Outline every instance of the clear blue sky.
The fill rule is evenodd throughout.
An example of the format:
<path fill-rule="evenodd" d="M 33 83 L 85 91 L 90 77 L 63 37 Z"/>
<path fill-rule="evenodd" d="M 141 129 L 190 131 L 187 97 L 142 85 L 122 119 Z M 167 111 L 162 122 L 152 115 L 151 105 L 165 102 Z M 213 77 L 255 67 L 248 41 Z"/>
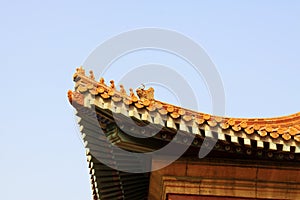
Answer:
<path fill-rule="evenodd" d="M 177 31 L 191 38 L 204 48 L 217 66 L 224 84 L 226 96 L 226 114 L 232 116 L 254 117 L 259 116 L 264 117 L 285 115 L 300 111 L 300 97 L 299 86 L 300 64 L 299 58 L 300 46 L 300 3 L 296 1 L 211 1 L 193 1 L 178 3 L 171 1 L 143 1 L 111 2 L 97 1 L 1 1 L 0 6 L 1 69 L 0 130 L 0 199 L 46 200 L 61 199 L 83 200 L 90 199 L 91 195 L 87 166 L 83 147 L 79 138 L 73 110 L 67 100 L 67 90 L 73 88 L 72 76 L 77 66 L 81 65 L 92 50 L 105 40 L 121 32 L 144 27 L 159 27 Z M 203 107 L 203 111 L 210 110 Z"/>

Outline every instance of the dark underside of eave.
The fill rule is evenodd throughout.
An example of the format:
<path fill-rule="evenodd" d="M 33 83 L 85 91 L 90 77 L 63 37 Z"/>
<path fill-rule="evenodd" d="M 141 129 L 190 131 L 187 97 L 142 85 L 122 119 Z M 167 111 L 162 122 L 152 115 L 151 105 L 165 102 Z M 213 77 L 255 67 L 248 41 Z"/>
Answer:
<path fill-rule="evenodd" d="M 137 172 L 143 170 L 146 163 L 141 162 L 138 158 L 129 157 L 121 151 L 117 151 L 105 137 L 103 137 L 94 130 L 100 129 L 98 122 L 96 121 L 84 112 L 78 112 L 78 114 L 82 119 L 78 124 L 84 127 L 82 131 L 85 144 L 87 151 L 88 160 L 90 171 L 93 194 L 93 198 L 96 200 L 100 199 L 103 200 L 119 200 L 123 199 L 134 200 L 140 200 L 147 199 L 149 184 L 149 173 L 127 173 L 116 169 L 122 168 L 122 165 L 126 164 L 129 169 L 136 169 Z M 110 124 L 105 118 L 101 118 L 103 124 Z M 110 163 L 111 168 L 101 162 L 101 160 Z"/>
<path fill-rule="evenodd" d="M 100 199 L 103 200 L 121 200 L 126 199 L 131 200 L 140 200 L 147 199 L 148 194 L 149 182 L 149 175 L 146 173 L 136 174 L 128 173 L 116 170 L 109 167 L 101 163 L 93 156 L 90 161 L 94 164 L 89 164 L 91 172 L 91 178 L 93 193 L 93 198 L 96 200 Z M 94 170 L 94 172 L 91 171 Z"/>

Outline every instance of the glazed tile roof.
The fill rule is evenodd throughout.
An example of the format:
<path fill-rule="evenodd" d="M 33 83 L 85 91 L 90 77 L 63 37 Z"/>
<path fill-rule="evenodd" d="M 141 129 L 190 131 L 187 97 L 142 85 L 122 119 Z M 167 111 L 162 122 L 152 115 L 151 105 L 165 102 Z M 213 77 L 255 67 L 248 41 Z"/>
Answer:
<path fill-rule="evenodd" d="M 267 143 L 269 149 L 276 150 L 281 145 L 280 149 L 285 152 L 291 152 L 300 153 L 300 112 L 287 116 L 272 118 L 236 118 L 216 116 L 205 113 L 198 112 L 176 106 L 153 99 L 143 98 L 138 98 L 131 88 L 129 95 L 121 84 L 119 91 L 115 86 L 114 81 L 110 81 L 109 85 L 105 84 L 103 77 L 98 83 L 95 79 L 92 71 L 89 76 L 85 75 L 84 69 L 78 68 L 74 75 L 75 87 L 75 92 L 69 91 L 69 100 L 84 106 L 84 95 L 88 93 L 96 97 L 95 104 L 101 107 L 106 106 L 114 112 L 120 112 L 122 105 L 130 106 L 130 110 L 128 116 L 133 115 L 137 118 L 143 120 L 149 120 L 150 123 L 158 123 L 169 128 L 177 129 L 176 123 L 180 124 L 179 129 L 188 132 L 195 134 L 199 134 L 199 129 L 203 129 L 209 136 L 211 131 L 218 132 L 218 140 L 225 140 L 225 136 L 229 136 L 232 143 L 239 143 L 242 138 L 244 145 L 251 145 L 251 141 L 255 141 L 257 146 L 263 148 Z M 120 109 L 113 110 L 112 104 L 116 104 Z M 152 117 L 148 117 L 154 113 L 158 114 L 153 121 Z M 103 100 L 110 100 L 111 104 L 103 103 Z"/>

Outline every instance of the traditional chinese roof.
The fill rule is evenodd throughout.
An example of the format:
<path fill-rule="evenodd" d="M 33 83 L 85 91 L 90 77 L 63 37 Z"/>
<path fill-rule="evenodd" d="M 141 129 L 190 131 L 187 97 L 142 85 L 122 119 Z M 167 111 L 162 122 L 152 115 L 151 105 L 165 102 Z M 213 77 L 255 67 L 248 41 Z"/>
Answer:
<path fill-rule="evenodd" d="M 179 129 L 199 135 L 201 129 L 208 131 L 211 130 L 218 132 L 219 140 L 225 140 L 225 136 L 230 136 L 230 142 L 239 143 L 238 138 L 242 139 L 244 145 L 251 146 L 251 141 L 255 141 L 258 147 L 262 148 L 267 146 L 272 150 L 281 150 L 285 152 L 291 152 L 300 153 L 300 112 L 287 116 L 272 118 L 237 118 L 216 116 L 183 108 L 156 100 L 144 98 L 140 99 L 131 91 L 128 96 L 122 85 L 119 91 L 118 91 L 112 80 L 110 85 L 106 85 L 103 78 L 98 82 L 95 80 L 93 75 L 87 76 L 83 73 L 81 68 L 74 75 L 74 79 L 76 83 L 75 91 L 69 94 L 70 101 L 74 101 L 84 106 L 83 96 L 88 93 L 99 98 L 95 104 L 98 104 L 100 107 L 107 106 L 114 112 L 119 112 L 113 109 L 112 104 L 118 104 L 118 107 L 122 109 L 122 105 L 130 106 L 136 112 L 127 112 L 128 116 L 134 114 L 138 119 L 147 120 L 151 123 L 160 123 L 167 127 L 177 129 L 176 124 L 180 124 Z M 152 121 L 150 117 L 153 113 L 158 114 L 157 120 Z M 110 100 L 107 102 L 103 103 L 103 100 Z"/>
<path fill-rule="evenodd" d="M 130 178 L 122 178 L 121 172 L 106 167 L 97 161 L 89 152 L 96 146 L 101 147 L 105 138 L 96 137 L 91 126 L 90 113 L 92 106 L 96 108 L 98 121 L 101 127 L 107 129 L 108 124 L 113 124 L 113 113 L 118 114 L 125 125 L 128 118 L 134 118 L 138 124 L 151 124 L 164 128 L 151 140 L 147 140 L 147 142 L 127 136 L 120 131 L 116 134 L 111 134 L 107 131 L 108 138 L 113 143 L 119 143 L 122 148 L 132 151 L 141 152 L 145 152 L 159 148 L 162 144 L 156 146 L 157 141 L 170 141 L 177 130 L 184 134 L 196 136 L 191 146 L 196 148 L 200 147 L 205 137 L 218 139 L 213 151 L 222 153 L 220 155 L 238 156 L 243 157 L 248 156 L 252 159 L 269 159 L 281 161 L 282 160 L 297 162 L 300 160 L 299 156 L 300 150 L 300 113 L 298 113 L 287 116 L 272 118 L 238 118 L 218 116 L 191 110 L 159 101 L 154 98 L 153 89 L 148 90 L 140 89 L 137 96 L 131 88 L 128 95 L 122 84 L 118 90 L 113 80 L 107 85 L 102 77 L 99 81 L 96 81 L 92 71 L 86 76 L 83 68 L 78 68 L 73 77 L 75 84 L 75 90 L 67 92 L 69 100 L 76 109 L 87 150 L 89 165 L 91 169 L 92 181 L 94 192 L 94 198 L 96 199 L 105 194 L 106 190 L 100 187 L 100 181 L 105 177 L 105 173 L 112 174 L 118 178 L 111 179 L 111 181 L 116 181 L 115 187 L 124 189 L 117 190 L 116 199 L 121 198 L 127 191 L 125 185 L 131 185 L 130 181 L 147 183 L 148 179 L 143 176 L 137 176 Z M 146 191 L 142 189 L 138 190 L 137 194 L 141 194 Z M 98 142 L 90 141 L 91 137 L 97 138 Z M 147 135 L 147 130 L 135 134 L 143 134 Z M 135 199 L 142 199 L 140 196 Z M 97 176 L 103 178 L 96 179 Z"/>

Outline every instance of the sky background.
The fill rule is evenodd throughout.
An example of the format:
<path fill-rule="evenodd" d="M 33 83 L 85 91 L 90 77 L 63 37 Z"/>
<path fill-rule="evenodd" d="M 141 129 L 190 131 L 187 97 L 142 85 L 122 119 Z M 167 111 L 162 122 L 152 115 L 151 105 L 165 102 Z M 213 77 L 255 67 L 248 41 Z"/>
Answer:
<path fill-rule="evenodd" d="M 0 1 L 0 53 L 1 57 L 0 142 L 0 199 L 46 200 L 61 199 L 84 200 L 91 199 L 91 191 L 84 149 L 79 134 L 74 115 L 74 111 L 67 99 L 67 91 L 73 88 L 72 76 L 76 67 L 80 66 L 91 52 L 101 43 L 117 34 L 137 28 L 154 27 L 174 30 L 191 38 L 204 48 L 215 64 L 222 78 L 226 96 L 226 115 L 240 117 L 266 117 L 286 115 L 300 111 L 300 97 L 299 86 L 300 64 L 299 58 L 300 46 L 300 1 L 294 1 L 187 1 L 183 2 L 165 1 L 125 1 L 49 1 Z M 144 53 L 146 63 L 154 60 L 168 63 L 180 71 L 179 59 L 149 51 Z M 143 55 L 136 54 L 127 59 L 122 57 L 110 74 L 119 73 L 118 66 L 125 65 L 130 68 L 130 62 Z M 210 112 L 209 104 L 210 100 L 207 91 L 203 91 L 201 111 Z M 161 96 L 162 100 L 168 100 L 168 96 Z M 114 78 L 107 75 L 107 79 Z"/>

